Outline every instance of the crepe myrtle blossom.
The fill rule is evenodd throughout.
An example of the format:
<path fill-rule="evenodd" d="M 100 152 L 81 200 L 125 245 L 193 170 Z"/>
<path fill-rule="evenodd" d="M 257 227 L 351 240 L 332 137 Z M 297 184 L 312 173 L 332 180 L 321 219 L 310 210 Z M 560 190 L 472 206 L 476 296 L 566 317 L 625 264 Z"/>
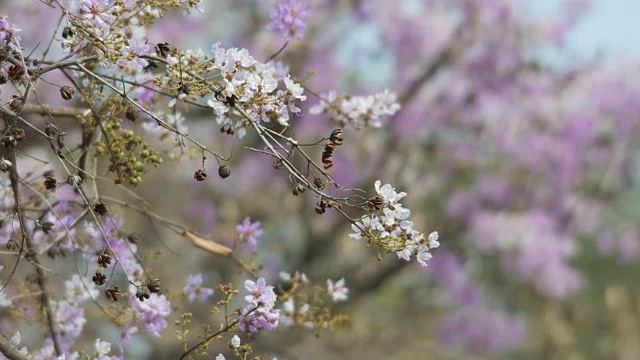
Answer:
<path fill-rule="evenodd" d="M 15 27 L 16 25 L 10 26 L 7 20 L 7 16 L 0 16 L 0 45 L 5 45 L 9 46 L 13 50 L 17 50 L 20 42 L 20 37 L 16 34 L 22 30 Z"/>
<path fill-rule="evenodd" d="M 260 236 L 265 232 L 261 229 L 261 225 L 259 221 L 251 222 L 251 218 L 246 217 L 241 224 L 237 225 L 235 229 L 241 240 L 246 241 L 250 248 L 254 248 L 257 243 L 256 237 Z"/>
<path fill-rule="evenodd" d="M 400 105 L 396 100 L 396 94 L 385 90 L 384 92 L 366 96 L 357 96 L 353 97 L 343 96 L 338 97 L 333 90 L 321 98 L 325 99 L 310 109 L 310 113 L 315 114 L 325 113 L 332 120 L 347 128 L 360 129 L 366 127 L 381 127 L 383 118 L 394 115 L 400 109 Z"/>
<path fill-rule="evenodd" d="M 285 38 L 288 42 L 294 39 L 303 39 L 307 26 L 307 20 L 310 18 L 311 14 L 306 0 L 283 0 L 270 12 L 270 21 L 267 25 L 266 28 L 271 31 L 279 31 Z"/>
<path fill-rule="evenodd" d="M 160 332 L 166 328 L 167 324 L 166 318 L 171 312 L 171 306 L 170 301 L 166 299 L 165 295 L 151 294 L 150 298 L 144 301 L 139 301 L 134 295 L 137 289 L 133 286 L 130 286 L 130 292 L 131 294 L 129 304 L 133 309 L 136 317 L 145 324 L 147 331 L 154 336 L 160 336 Z"/>
<path fill-rule="evenodd" d="M 280 310 L 274 308 L 275 302 L 277 297 L 271 285 L 267 286 L 265 279 L 261 277 L 256 281 L 246 280 L 244 284 L 246 289 L 251 293 L 244 298 L 249 303 L 240 311 L 239 326 L 240 330 L 249 333 L 256 333 L 262 329 L 266 329 L 271 330 L 275 329 L 278 325 L 280 314 Z"/>
<path fill-rule="evenodd" d="M 189 275 L 187 279 L 187 285 L 182 289 L 187 296 L 189 301 L 193 302 L 197 299 L 202 302 L 208 301 L 208 298 L 212 296 L 214 292 L 214 290 L 210 288 L 206 288 L 202 287 L 202 274 L 196 274 L 194 275 Z"/>
<path fill-rule="evenodd" d="M 377 195 L 371 202 L 378 204 L 370 212 L 362 216 L 359 220 L 352 224 L 353 233 L 348 236 L 357 240 L 366 239 L 370 242 L 379 245 L 385 250 L 395 252 L 398 257 L 408 261 L 414 256 L 420 265 L 426 266 L 428 261 L 432 256 L 430 250 L 440 247 L 438 232 L 433 232 L 426 236 L 413 228 L 413 222 L 409 220 L 410 210 L 403 207 L 398 201 L 408 195 L 404 192 L 398 192 L 389 184 L 382 185 L 380 180 L 377 180 L 374 185 Z"/>
<path fill-rule="evenodd" d="M 219 70 L 221 81 L 217 83 L 218 89 L 214 91 L 208 105 L 213 109 L 218 124 L 234 131 L 241 139 L 246 133 L 246 128 L 250 125 L 249 121 L 269 123 L 273 120 L 284 126 L 288 126 L 290 114 L 299 114 L 301 110 L 297 107 L 296 102 L 306 100 L 302 87 L 288 76 L 281 80 L 276 80 L 276 69 L 274 63 L 264 64 L 259 62 L 252 57 L 247 50 L 234 48 L 226 49 L 221 48 L 219 42 L 212 46 L 213 57 L 212 62 L 212 70 Z"/>
<path fill-rule="evenodd" d="M 342 301 L 346 301 L 348 299 L 348 295 L 349 289 L 343 285 L 345 285 L 345 280 L 346 279 L 342 278 L 334 283 L 331 279 L 327 279 L 327 292 L 331 295 L 334 302 Z"/>

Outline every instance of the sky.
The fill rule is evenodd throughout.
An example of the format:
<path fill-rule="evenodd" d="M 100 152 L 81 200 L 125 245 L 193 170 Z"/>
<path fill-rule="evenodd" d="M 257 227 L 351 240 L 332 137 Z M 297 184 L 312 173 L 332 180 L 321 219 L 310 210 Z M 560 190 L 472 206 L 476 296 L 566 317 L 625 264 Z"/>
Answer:
<path fill-rule="evenodd" d="M 590 59 L 600 53 L 608 59 L 640 59 L 640 0 L 592 0 L 592 9 L 570 34 L 566 46 L 571 54 L 581 58 Z M 562 0 L 528 0 L 533 15 L 553 14 Z"/>

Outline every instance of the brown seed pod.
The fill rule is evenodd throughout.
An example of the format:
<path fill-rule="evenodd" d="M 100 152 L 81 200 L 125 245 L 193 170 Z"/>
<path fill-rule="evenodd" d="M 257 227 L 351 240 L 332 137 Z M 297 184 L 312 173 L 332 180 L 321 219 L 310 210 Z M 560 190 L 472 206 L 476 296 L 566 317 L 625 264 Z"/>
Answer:
<path fill-rule="evenodd" d="M 105 295 L 109 301 L 113 302 L 118 301 L 118 296 L 122 295 L 122 294 L 118 286 L 115 286 L 106 290 L 105 291 Z"/>
<path fill-rule="evenodd" d="M 14 64 L 10 66 L 7 72 L 8 78 L 12 80 L 19 80 L 25 73 L 25 71 L 23 67 Z"/>
<path fill-rule="evenodd" d="M 323 166 L 325 170 L 331 168 L 333 165 L 333 151 L 335 147 L 334 143 L 329 143 L 325 145 L 322 155 L 322 160 Z"/>
<path fill-rule="evenodd" d="M 94 212 L 99 215 L 103 216 L 107 214 L 108 210 L 108 209 L 105 203 L 100 202 L 96 204 L 95 204 L 93 208 Z"/>
<path fill-rule="evenodd" d="M 144 302 L 145 299 L 149 299 L 150 298 L 150 294 L 148 289 L 145 287 L 142 286 L 138 287 L 135 295 L 138 300 L 142 302 Z"/>
<path fill-rule="evenodd" d="M 62 37 L 65 39 L 67 39 L 74 36 L 75 34 L 73 30 L 68 26 L 67 26 L 63 29 L 62 33 Z"/>
<path fill-rule="evenodd" d="M 331 134 L 329 139 L 331 143 L 335 145 L 336 146 L 340 146 L 343 142 L 342 133 L 343 135 L 342 129 L 338 128 L 339 129 L 334 129 Z"/>
<path fill-rule="evenodd" d="M 24 104 L 23 99 L 16 95 L 14 95 L 10 98 L 9 102 L 9 106 L 12 110 L 16 111 L 20 111 L 22 109 L 23 105 Z"/>
<path fill-rule="evenodd" d="M 156 54 L 160 57 L 166 58 L 171 52 L 170 48 L 169 43 L 165 42 L 160 42 L 162 43 L 158 43 L 155 47 Z"/>
<path fill-rule="evenodd" d="M 218 170 L 218 173 L 220 177 L 224 179 L 230 176 L 231 171 L 229 166 L 227 165 L 221 165 Z"/>
<path fill-rule="evenodd" d="M 61 97 L 65 100 L 67 100 L 67 101 L 72 99 L 75 93 L 75 91 L 72 87 L 68 86 L 63 86 L 60 90 Z"/>
<path fill-rule="evenodd" d="M 130 107 L 128 107 L 125 114 L 126 118 L 131 121 L 134 122 L 138 119 L 138 112 L 137 112 Z"/>
<path fill-rule="evenodd" d="M 53 124 L 50 123 L 46 125 L 45 130 L 45 134 L 51 137 L 56 135 L 59 133 L 59 129 Z"/>
<path fill-rule="evenodd" d="M 161 283 L 160 279 L 153 279 L 149 281 L 146 286 L 151 293 L 159 293 L 160 291 L 160 287 Z"/>
<path fill-rule="evenodd" d="M 207 175 L 206 171 L 204 168 L 200 168 L 196 170 L 194 174 L 194 179 L 197 181 L 203 181 L 206 179 Z"/>
<path fill-rule="evenodd" d="M 377 196 L 372 198 L 367 201 L 367 205 L 370 211 L 378 211 L 382 205 L 384 200 L 383 199 L 381 196 Z"/>
<path fill-rule="evenodd" d="M 96 273 L 92 278 L 93 282 L 97 285 L 104 285 L 106 282 L 106 275 L 100 272 L 96 272 Z"/>
<path fill-rule="evenodd" d="M 51 176 L 46 176 L 45 179 L 44 183 L 46 191 L 47 190 L 53 190 L 56 188 L 57 184 L 57 180 Z"/>
<path fill-rule="evenodd" d="M 112 260 L 110 255 L 106 253 L 105 253 L 98 255 L 98 263 L 101 267 L 106 268 L 108 267 Z"/>
<path fill-rule="evenodd" d="M 46 221 L 41 224 L 42 229 L 45 234 L 49 234 L 53 228 L 54 226 L 53 222 L 47 221 Z"/>

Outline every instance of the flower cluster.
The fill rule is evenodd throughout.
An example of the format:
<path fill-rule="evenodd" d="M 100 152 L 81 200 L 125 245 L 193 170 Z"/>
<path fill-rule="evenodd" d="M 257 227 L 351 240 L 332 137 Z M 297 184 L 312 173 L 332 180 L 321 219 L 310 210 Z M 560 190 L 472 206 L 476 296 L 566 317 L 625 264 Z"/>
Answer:
<path fill-rule="evenodd" d="M 423 266 L 427 266 L 427 261 L 432 257 L 430 250 L 439 247 L 438 236 L 437 232 L 430 233 L 427 238 L 421 233 L 413 228 L 413 222 L 409 220 L 410 210 L 403 207 L 398 201 L 406 196 L 405 192 L 398 193 L 390 184 L 381 185 L 381 181 L 377 180 L 374 187 L 379 195 L 369 201 L 373 211 L 365 215 L 358 221 L 352 225 L 353 233 L 349 236 L 357 240 L 367 238 L 369 242 L 379 245 L 386 251 L 394 251 L 399 258 L 409 261 L 412 256 L 416 256 L 416 260 Z"/>
<path fill-rule="evenodd" d="M 209 106 L 213 108 L 219 125 L 229 128 L 226 132 L 235 131 L 241 139 L 246 133 L 246 129 L 249 125 L 248 121 L 267 122 L 274 120 L 283 126 L 287 126 L 290 118 L 289 112 L 296 114 L 300 113 L 300 109 L 295 104 L 296 100 L 305 101 L 306 97 L 303 93 L 303 88 L 288 76 L 283 81 L 285 89 L 279 88 L 279 82 L 275 76 L 276 70 L 275 65 L 261 63 L 254 59 L 246 49 L 232 48 L 225 50 L 217 43 L 212 46 L 214 57 L 212 63 L 213 69 L 219 71 L 221 79 L 213 93 L 212 99 L 208 101 Z"/>
<path fill-rule="evenodd" d="M 280 314 L 280 310 L 274 308 L 277 297 L 272 286 L 267 286 L 265 279 L 261 277 L 256 282 L 249 280 L 245 280 L 245 288 L 251 293 L 244 298 L 248 303 L 244 308 L 240 310 L 239 327 L 241 331 L 255 333 L 262 329 L 266 329 L 271 330 L 275 329 L 278 325 Z"/>
<path fill-rule="evenodd" d="M 371 95 L 365 97 L 361 96 L 354 97 L 342 96 L 338 97 L 334 91 L 332 91 L 325 95 L 322 101 L 310 109 L 311 114 L 316 114 L 325 113 L 332 120 L 338 123 L 343 127 L 358 129 L 366 127 L 382 127 L 382 119 L 386 116 L 393 116 L 400 108 L 400 104 L 396 102 L 396 94 L 385 90 L 384 92 Z"/>
<path fill-rule="evenodd" d="M 268 30 L 281 32 L 288 42 L 294 39 L 303 39 L 307 27 L 306 23 L 311 14 L 308 8 L 308 4 L 306 0 L 284 0 L 279 3 L 276 8 L 271 11 L 270 17 L 270 21 L 267 25 Z"/>
<path fill-rule="evenodd" d="M 7 16 L 0 16 L 0 46 L 8 46 L 10 49 L 15 50 L 19 47 L 20 37 L 15 35 L 22 30 L 14 27 L 16 26 L 10 26 L 7 20 Z"/>
<path fill-rule="evenodd" d="M 131 294 L 129 304 L 135 312 L 135 316 L 144 323 L 148 332 L 153 335 L 160 336 L 160 332 L 166 328 L 167 324 L 166 318 L 171 312 L 171 306 L 170 301 L 166 299 L 165 295 L 151 294 L 150 298 L 145 301 L 140 301 L 134 296 L 137 290 L 133 285 L 130 289 Z"/>

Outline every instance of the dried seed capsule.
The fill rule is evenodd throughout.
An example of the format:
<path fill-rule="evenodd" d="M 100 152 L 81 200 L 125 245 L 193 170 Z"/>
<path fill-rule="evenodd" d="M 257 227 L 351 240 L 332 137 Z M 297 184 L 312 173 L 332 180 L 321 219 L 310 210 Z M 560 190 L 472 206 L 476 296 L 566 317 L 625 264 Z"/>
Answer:
<path fill-rule="evenodd" d="M 75 93 L 75 91 L 72 87 L 68 86 L 63 86 L 60 90 L 61 97 L 65 100 L 67 100 L 67 101 L 72 99 Z"/>
<path fill-rule="evenodd" d="M 53 124 L 50 123 L 46 125 L 45 130 L 45 134 L 48 136 L 55 136 L 59 133 L 59 129 Z"/>
<path fill-rule="evenodd" d="M 333 165 L 333 149 L 337 146 L 332 143 L 329 143 L 325 145 L 322 155 L 322 160 L 323 166 L 325 170 L 331 168 Z"/>
<path fill-rule="evenodd" d="M 316 177 L 313 182 L 314 186 L 319 189 L 323 188 L 323 182 L 321 178 Z"/>
<path fill-rule="evenodd" d="M 11 65 L 8 70 L 7 73 L 9 79 L 14 80 L 19 80 L 25 73 L 25 69 L 18 65 Z"/>
<path fill-rule="evenodd" d="M 9 171 L 12 167 L 13 165 L 10 161 L 3 158 L 0 161 L 0 171 L 5 172 Z"/>
<path fill-rule="evenodd" d="M 41 224 L 42 229 L 45 234 L 49 234 L 51 230 L 52 230 L 54 226 L 53 222 L 49 221 L 46 221 Z"/>
<path fill-rule="evenodd" d="M 138 287 L 135 295 L 138 300 L 142 302 L 144 302 L 145 299 L 149 299 L 150 298 L 150 294 L 148 289 L 145 287 L 142 286 Z"/>
<path fill-rule="evenodd" d="M 160 279 L 152 279 L 147 283 L 147 287 L 151 293 L 159 293 L 160 291 L 160 287 L 161 283 Z"/>
<path fill-rule="evenodd" d="M 110 255 L 106 253 L 105 253 L 98 255 L 98 264 L 102 267 L 106 268 L 110 265 L 112 260 Z"/>
<path fill-rule="evenodd" d="M 128 107 L 125 114 L 126 118 L 131 121 L 134 122 L 138 119 L 138 112 L 137 112 L 130 107 Z"/>
<path fill-rule="evenodd" d="M 158 43 L 155 47 L 156 54 L 160 57 L 166 58 L 164 57 L 166 57 L 170 54 L 171 50 L 168 42 L 162 42 Z"/>
<path fill-rule="evenodd" d="M 22 98 L 18 97 L 17 95 L 13 95 L 9 101 L 9 106 L 12 110 L 16 111 L 20 111 L 22 109 L 23 103 L 24 103 Z"/>
<path fill-rule="evenodd" d="M 75 34 L 71 27 L 67 26 L 63 29 L 62 33 L 62 37 L 65 39 L 67 39 L 74 36 Z"/>
<path fill-rule="evenodd" d="M 207 175 L 206 171 L 204 168 L 200 168 L 196 170 L 194 174 L 194 179 L 197 181 L 203 181 L 206 179 Z"/>
<path fill-rule="evenodd" d="M 230 176 L 231 171 L 229 166 L 227 165 L 221 165 L 218 170 L 218 173 L 220 177 L 224 179 Z"/>
<path fill-rule="evenodd" d="M 340 146 L 343 142 L 342 133 L 343 135 L 342 129 L 337 128 L 339 129 L 334 129 L 331 134 L 329 139 L 331 143 L 335 145 L 336 146 Z"/>
<path fill-rule="evenodd" d="M 100 202 L 96 204 L 95 204 L 93 208 L 94 212 L 99 215 L 103 216 L 107 214 L 108 210 L 108 209 L 105 203 Z"/>
<path fill-rule="evenodd" d="M 46 176 L 45 179 L 44 183 L 46 191 L 47 190 L 53 190 L 56 188 L 57 184 L 57 180 L 54 178 L 50 176 Z"/>
<path fill-rule="evenodd" d="M 105 294 L 108 300 L 112 302 L 118 301 L 118 296 L 122 295 L 122 293 L 120 291 L 118 286 L 115 286 L 106 290 L 105 289 Z"/>
<path fill-rule="evenodd" d="M 93 282 L 97 285 L 104 285 L 106 282 L 106 275 L 100 272 L 96 272 L 96 273 L 92 278 Z"/>

